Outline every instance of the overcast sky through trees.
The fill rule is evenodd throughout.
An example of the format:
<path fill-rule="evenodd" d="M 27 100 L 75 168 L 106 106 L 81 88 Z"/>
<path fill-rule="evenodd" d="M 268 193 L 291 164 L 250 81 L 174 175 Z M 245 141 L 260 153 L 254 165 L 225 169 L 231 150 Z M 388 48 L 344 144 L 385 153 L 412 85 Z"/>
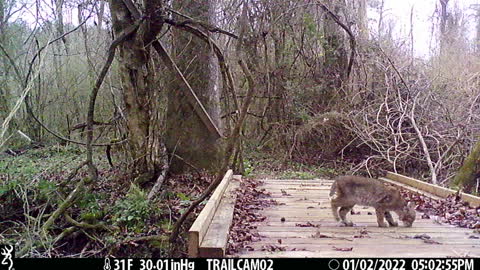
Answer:
<path fill-rule="evenodd" d="M 400 40 L 405 39 L 407 41 L 410 30 L 410 13 L 413 5 L 414 11 L 413 31 L 414 37 L 414 47 L 416 56 L 421 57 L 427 57 L 430 53 L 430 46 L 435 47 L 435 33 L 432 40 L 432 22 L 437 22 L 438 16 L 436 10 L 439 5 L 439 0 L 385 0 L 385 23 L 394 22 L 394 38 Z M 464 17 L 467 22 L 467 28 L 470 29 L 468 36 L 470 39 L 474 38 L 475 32 L 475 12 L 472 7 L 476 4 L 480 4 L 480 0 L 450 0 L 448 5 L 450 9 L 457 6 L 464 11 Z M 35 1 L 29 0 L 25 0 L 28 4 L 29 9 L 17 14 L 13 19 L 20 18 L 27 21 L 32 26 L 35 22 Z M 42 4 L 43 10 L 39 13 L 43 20 L 53 20 L 53 8 L 52 4 L 44 1 Z M 71 10 L 65 7 L 64 12 L 64 23 L 69 23 L 78 24 L 78 15 L 76 9 Z M 378 14 L 374 9 L 369 9 L 368 14 L 372 28 L 372 34 L 375 35 L 376 28 L 377 24 Z M 380 0 L 375 1 L 380 2 Z"/>
<path fill-rule="evenodd" d="M 395 23 L 395 32 L 398 38 L 403 38 L 407 39 L 410 31 L 410 13 L 413 5 L 414 11 L 413 32 L 414 36 L 414 47 L 416 55 L 422 57 L 428 56 L 430 51 L 430 43 L 435 41 L 432 37 L 432 22 L 436 22 L 438 15 L 436 12 L 437 4 L 439 9 L 439 0 L 386 0 L 385 3 L 386 15 L 386 19 L 392 19 Z M 474 37 L 474 32 L 475 22 L 474 11 L 471 7 L 476 4 L 480 4 L 480 0 L 450 0 L 448 6 L 450 9 L 456 6 L 465 11 L 464 17 L 468 24 L 467 26 L 470 30 L 468 35 L 470 39 Z M 378 15 L 370 10 L 369 15 L 370 18 L 378 18 Z M 431 46 L 435 46 L 434 42 Z"/>

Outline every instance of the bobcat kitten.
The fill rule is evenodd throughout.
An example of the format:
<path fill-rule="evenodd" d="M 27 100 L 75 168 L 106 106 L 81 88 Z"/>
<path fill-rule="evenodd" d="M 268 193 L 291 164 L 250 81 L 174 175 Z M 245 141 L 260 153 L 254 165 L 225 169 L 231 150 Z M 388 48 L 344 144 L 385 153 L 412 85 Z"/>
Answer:
<path fill-rule="evenodd" d="M 385 218 L 390 226 L 398 226 L 398 223 L 394 221 L 392 216 L 389 211 L 394 211 L 407 228 L 413 225 L 416 215 L 414 208 L 413 202 L 407 203 L 402 197 L 400 193 L 397 189 L 385 185 L 378 180 L 374 179 L 357 176 L 340 176 L 335 179 L 330 191 L 331 204 L 333 215 L 338 222 L 341 218 L 341 223 L 346 226 L 353 226 L 352 222 L 346 220 L 346 215 L 356 204 L 374 207 L 376 211 L 377 221 L 379 227 L 386 227 Z M 336 192 L 336 198 L 332 197 Z"/>

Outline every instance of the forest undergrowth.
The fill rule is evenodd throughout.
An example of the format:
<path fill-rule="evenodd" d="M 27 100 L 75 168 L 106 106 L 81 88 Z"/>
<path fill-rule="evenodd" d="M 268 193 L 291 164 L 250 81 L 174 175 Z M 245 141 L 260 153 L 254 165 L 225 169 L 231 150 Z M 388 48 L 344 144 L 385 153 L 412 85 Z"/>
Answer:
<path fill-rule="evenodd" d="M 70 146 L 51 145 L 35 149 L 26 150 L 16 156 L 5 153 L 0 154 L 0 242 L 7 244 L 14 244 L 17 248 L 17 256 L 38 257 L 102 257 L 106 256 L 127 257 L 145 257 L 186 256 L 185 234 L 180 235 L 177 245 L 170 245 L 168 238 L 174 223 L 190 204 L 212 181 L 213 176 L 203 172 L 168 177 L 161 191 L 148 201 L 147 195 L 153 184 L 149 182 L 143 186 L 124 184 L 130 182 L 124 168 L 126 164 L 119 163 L 111 168 L 101 151 L 95 153 L 99 172 L 99 180 L 91 185 L 90 191 L 85 193 L 55 222 L 51 230 L 46 232 L 42 230 L 42 225 L 71 191 L 80 179 L 88 176 L 87 169 L 79 170 L 74 178 L 68 177 L 82 159 L 83 149 Z M 183 231 L 187 231 L 197 213 L 204 207 L 202 203 L 184 224 Z"/>

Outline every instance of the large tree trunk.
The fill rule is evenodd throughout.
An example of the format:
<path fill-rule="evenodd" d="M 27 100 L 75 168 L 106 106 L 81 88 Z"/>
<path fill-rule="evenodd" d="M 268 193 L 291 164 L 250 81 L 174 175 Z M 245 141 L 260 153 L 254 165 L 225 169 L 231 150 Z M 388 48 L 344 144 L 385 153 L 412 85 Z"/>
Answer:
<path fill-rule="evenodd" d="M 358 38 L 362 44 L 367 41 L 368 41 L 369 37 L 368 21 L 367 10 L 367 1 L 365 0 L 359 0 L 358 3 L 357 12 L 359 36 Z"/>
<path fill-rule="evenodd" d="M 7 65 L 6 61 L 1 63 L 2 67 L 2 72 L 0 72 L 0 123 L 3 123 L 4 119 L 7 117 L 9 110 L 10 112 L 9 107 L 7 99 L 10 95 L 10 94 L 7 88 L 7 81 L 3 78 L 7 78 L 7 74 L 3 74 L 4 71 L 7 70 Z M 3 0 L 0 0 L 0 43 L 3 44 L 4 38 L 3 27 L 4 29 L 4 5 Z"/>
<path fill-rule="evenodd" d="M 475 180 L 480 177 L 480 139 L 473 148 L 471 152 L 464 162 L 462 166 L 457 173 L 454 179 L 453 184 L 457 186 L 462 186 L 466 192 L 470 192 L 476 183 Z"/>
<path fill-rule="evenodd" d="M 161 14 L 153 14 L 161 10 L 162 0 L 145 0 L 140 3 L 144 6 L 145 14 L 140 14 L 149 19 L 144 19 L 137 32 L 128 37 L 119 47 L 119 66 L 124 100 L 127 116 L 127 126 L 129 133 L 129 145 L 131 156 L 133 163 L 132 172 L 136 175 L 151 176 L 154 170 L 152 155 L 151 135 L 153 131 L 150 128 L 152 100 L 153 92 L 159 88 L 154 83 L 155 72 L 151 60 L 151 42 L 159 32 L 162 26 Z M 109 0 L 113 26 L 116 35 L 120 34 L 128 27 L 135 24 L 135 15 L 124 5 L 123 1 L 115 0 Z"/>
<path fill-rule="evenodd" d="M 215 134 L 210 133 L 194 111 L 181 90 L 182 84 L 174 79 L 169 85 L 167 117 L 166 146 L 173 158 L 170 170 L 177 173 L 185 171 L 188 167 L 187 163 L 201 169 L 216 170 L 220 165 L 223 149 Z M 221 131 L 222 125 L 220 118 L 220 92 L 219 67 L 217 61 L 208 44 L 186 32 L 178 30 L 173 30 L 173 56 L 179 68 L 183 73 L 213 121 Z M 214 7 L 213 0 L 201 0 L 197 1 L 185 1 L 181 3 L 183 12 L 198 20 L 204 21 L 214 25 L 213 11 Z"/>
<path fill-rule="evenodd" d="M 325 58 L 325 72 L 331 88 L 340 88 L 347 73 L 348 59 L 346 49 L 345 34 L 339 25 L 333 20 L 329 14 L 325 14 L 324 25 L 324 33 L 326 42 L 324 44 Z M 343 7 L 341 2 L 328 2 L 327 6 L 330 11 L 339 16 Z"/>
<path fill-rule="evenodd" d="M 448 13 L 447 8 L 449 1 L 450 0 L 439 0 L 440 2 L 440 50 L 441 54 L 443 54 L 449 42 L 449 36 L 447 26 L 447 22 L 449 14 Z"/>
<path fill-rule="evenodd" d="M 476 10 L 476 34 L 475 39 L 476 43 L 475 50 L 478 56 L 479 54 L 480 56 L 480 4 L 476 5 L 474 7 Z"/>

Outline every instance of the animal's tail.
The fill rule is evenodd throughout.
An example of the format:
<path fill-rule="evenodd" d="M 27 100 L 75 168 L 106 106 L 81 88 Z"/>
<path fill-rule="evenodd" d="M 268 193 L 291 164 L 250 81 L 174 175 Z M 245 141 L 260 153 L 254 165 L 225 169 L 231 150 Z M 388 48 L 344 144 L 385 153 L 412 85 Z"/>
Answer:
<path fill-rule="evenodd" d="M 329 196 L 330 201 L 335 193 L 336 193 L 337 189 L 337 181 L 333 182 L 333 183 L 331 187 L 329 195 Z"/>

